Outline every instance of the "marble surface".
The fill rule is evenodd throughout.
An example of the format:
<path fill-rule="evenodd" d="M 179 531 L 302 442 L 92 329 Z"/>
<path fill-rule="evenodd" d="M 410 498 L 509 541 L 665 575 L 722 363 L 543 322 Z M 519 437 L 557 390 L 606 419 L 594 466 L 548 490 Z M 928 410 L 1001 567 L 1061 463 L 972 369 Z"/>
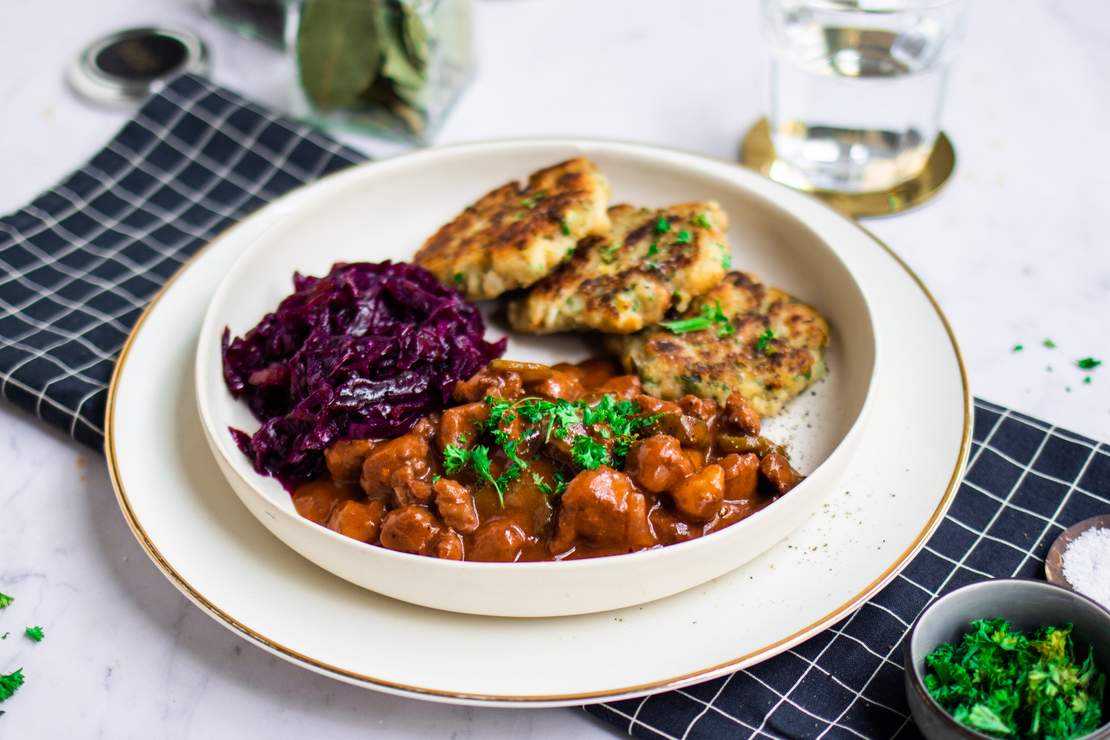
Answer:
<path fill-rule="evenodd" d="M 0 717 L 0 737 L 239 737 L 245 727 L 268 737 L 598 737 L 610 731 L 575 710 L 484 710 L 420 703 L 357 689 L 295 668 L 236 638 L 188 603 L 150 564 L 119 515 L 100 457 L 5 406 L 0 414 L 0 589 L 18 600 L 0 615 L 0 673 L 22 666 L 29 680 Z M 961 341 L 975 393 L 1100 439 L 1110 439 L 1110 367 L 1100 368 L 1086 386 L 1073 360 L 1090 355 L 1110 361 L 1110 244 L 1099 224 L 1110 194 L 1110 151 L 1096 136 L 1110 127 L 1104 70 L 1110 68 L 1110 7 L 1100 3 L 1043 3 L 1036 0 L 979 0 L 971 9 L 966 45 L 951 82 L 943 123 L 959 152 L 956 178 L 940 198 L 920 210 L 866 224 L 905 257 L 942 303 Z M 763 112 L 763 54 L 756 2 L 637 0 L 477 0 L 481 73 L 439 137 L 444 142 L 538 135 L 581 135 L 659 143 L 731 159 L 745 127 Z M 126 110 L 95 109 L 75 99 L 62 83 L 63 70 L 82 45 L 100 32 L 141 23 L 178 22 L 195 28 L 211 43 L 214 79 L 281 108 L 288 75 L 280 54 L 238 39 L 200 16 L 195 4 L 179 0 L 104 0 L 96 4 L 43 0 L 7 8 L 0 52 L 3 143 L 0 148 L 0 211 L 14 210 L 94 152 L 127 117 Z M 398 152 L 400 147 L 349 136 L 346 141 L 379 157 Z M 42 624 L 48 637 L 39 645 L 21 637 L 23 626 Z"/>

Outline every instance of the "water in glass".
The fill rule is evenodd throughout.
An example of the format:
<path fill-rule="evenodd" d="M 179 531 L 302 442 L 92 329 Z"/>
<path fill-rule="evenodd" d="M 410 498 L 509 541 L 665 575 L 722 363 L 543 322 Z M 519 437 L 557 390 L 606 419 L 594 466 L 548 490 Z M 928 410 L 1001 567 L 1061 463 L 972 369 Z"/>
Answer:
<path fill-rule="evenodd" d="M 860 7 L 860 3 L 834 0 L 765 0 L 766 15 L 773 48 L 771 71 L 771 133 L 777 156 L 788 166 L 783 178 L 799 186 L 849 192 L 882 190 L 911 178 L 922 169 L 936 140 L 947 74 L 946 48 L 958 18 L 953 17 L 952 2 L 934 2 L 930 6 L 907 9 L 905 1 L 892 8 Z"/>

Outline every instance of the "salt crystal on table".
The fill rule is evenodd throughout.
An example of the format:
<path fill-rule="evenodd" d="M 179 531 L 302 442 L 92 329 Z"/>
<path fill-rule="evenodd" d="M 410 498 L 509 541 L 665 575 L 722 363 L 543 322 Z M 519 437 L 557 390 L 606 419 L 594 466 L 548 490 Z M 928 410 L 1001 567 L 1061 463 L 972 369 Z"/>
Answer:
<path fill-rule="evenodd" d="M 1063 575 L 1076 591 L 1095 600 L 1105 608 L 1110 609 L 1110 529 L 1102 528 L 1092 528 L 1085 531 L 1067 546 L 1063 555 Z"/>

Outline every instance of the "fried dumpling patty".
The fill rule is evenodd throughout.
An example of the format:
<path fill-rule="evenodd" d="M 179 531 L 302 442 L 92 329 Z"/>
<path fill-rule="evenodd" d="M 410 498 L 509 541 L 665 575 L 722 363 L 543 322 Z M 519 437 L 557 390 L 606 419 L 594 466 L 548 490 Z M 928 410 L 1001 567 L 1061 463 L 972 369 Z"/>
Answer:
<path fill-rule="evenodd" d="M 733 390 L 740 392 L 762 416 L 778 414 L 785 404 L 826 373 L 825 351 L 829 341 L 828 324 L 818 311 L 778 289 L 765 286 L 749 273 L 731 271 L 718 286 L 694 301 L 681 318 L 717 317 L 705 330 L 676 333 L 663 326 L 656 326 L 629 337 L 606 337 L 608 348 L 619 356 L 627 371 L 639 374 L 645 393 L 674 400 L 688 393 L 717 400 L 722 405 Z"/>
<path fill-rule="evenodd" d="M 493 299 L 510 290 L 528 287 L 549 274 L 567 258 L 579 240 L 592 234 L 607 232 L 609 225 L 607 210 L 610 189 L 608 182 L 588 158 L 576 158 L 533 173 L 523 187 L 517 181 L 506 184 L 485 195 L 432 235 L 415 254 L 415 263 L 429 270 L 442 282 L 457 286 L 469 299 Z"/>
<path fill-rule="evenodd" d="M 659 322 L 670 310 L 685 310 L 692 300 L 717 285 L 725 273 L 729 252 L 726 239 L 727 217 L 715 202 L 677 204 L 663 209 L 637 208 L 626 204 L 609 208 L 610 233 L 592 235 L 579 242 L 571 260 L 534 286 L 526 296 L 509 303 L 509 321 L 516 331 L 538 334 L 572 330 L 595 330 L 607 333 L 628 334 Z"/>

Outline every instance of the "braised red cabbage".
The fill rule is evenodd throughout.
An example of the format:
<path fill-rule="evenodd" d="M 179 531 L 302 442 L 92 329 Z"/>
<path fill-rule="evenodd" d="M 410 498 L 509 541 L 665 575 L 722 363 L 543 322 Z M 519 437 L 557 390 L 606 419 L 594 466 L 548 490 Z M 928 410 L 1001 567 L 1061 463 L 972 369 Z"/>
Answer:
<path fill-rule="evenodd" d="M 337 263 L 324 278 L 293 275 L 294 292 L 244 336 L 231 339 L 229 330 L 223 331 L 222 350 L 225 383 L 234 397 L 243 398 L 262 425 L 253 435 L 231 428 L 232 436 L 259 473 L 275 477 L 288 489 L 321 475 L 325 469 L 323 450 L 337 440 L 349 438 L 388 438 L 407 432 L 420 417 L 447 405 L 456 381 L 468 378 L 504 351 L 506 339 L 490 344 L 483 339 L 485 327 L 478 309 L 452 289 L 443 286 L 427 271 L 410 263 Z"/>

